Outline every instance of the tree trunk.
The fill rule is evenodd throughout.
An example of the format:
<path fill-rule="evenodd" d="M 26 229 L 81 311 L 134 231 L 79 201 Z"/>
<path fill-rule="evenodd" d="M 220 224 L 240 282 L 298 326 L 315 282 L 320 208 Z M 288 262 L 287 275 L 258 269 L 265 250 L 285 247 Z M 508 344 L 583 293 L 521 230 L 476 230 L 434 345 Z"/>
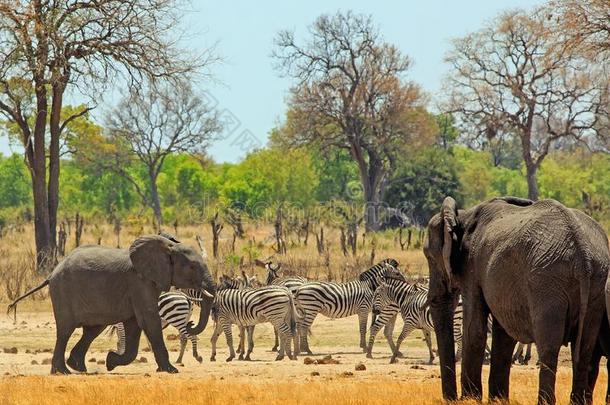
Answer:
<path fill-rule="evenodd" d="M 50 122 L 49 168 L 48 200 L 49 220 L 49 228 L 52 247 L 56 246 L 57 213 L 59 201 L 60 154 L 60 126 L 61 112 L 63 97 L 64 84 L 58 83 L 53 86 Z"/>
<path fill-rule="evenodd" d="M 539 193 L 538 188 L 537 177 L 537 173 L 538 167 L 534 164 L 526 164 L 526 170 L 528 189 L 528 198 L 533 201 L 537 201 Z"/>
<path fill-rule="evenodd" d="M 157 185 L 157 175 L 152 172 L 149 173 L 151 185 L 151 201 L 154 214 L 159 228 L 163 225 L 163 221 Z"/>

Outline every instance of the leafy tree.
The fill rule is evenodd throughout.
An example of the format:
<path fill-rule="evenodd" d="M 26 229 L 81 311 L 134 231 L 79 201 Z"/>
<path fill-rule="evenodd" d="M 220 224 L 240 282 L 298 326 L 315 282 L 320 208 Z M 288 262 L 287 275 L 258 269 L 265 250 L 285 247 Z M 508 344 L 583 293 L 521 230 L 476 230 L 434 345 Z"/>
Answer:
<path fill-rule="evenodd" d="M 394 46 L 385 42 L 368 16 L 340 12 L 332 16 L 321 15 L 309 29 L 310 39 L 306 44 L 298 44 L 293 32 L 283 31 L 277 35 L 275 55 L 280 72 L 296 79 L 298 83 L 291 90 L 289 104 L 292 114 L 288 116 L 289 136 L 293 145 L 309 145 L 314 144 L 322 149 L 341 149 L 347 151 L 357 165 L 365 203 L 365 221 L 367 230 L 377 230 L 380 225 L 380 217 L 377 213 L 387 182 L 395 169 L 397 160 L 413 141 L 420 141 L 433 133 L 435 124 L 424 109 L 425 100 L 418 86 L 403 79 L 412 62 Z"/>
<path fill-rule="evenodd" d="M 23 163 L 23 158 L 16 154 L 6 157 L 0 156 L 0 208 L 15 208 L 32 204 L 32 195 L 27 166 Z"/>
<path fill-rule="evenodd" d="M 448 194 L 460 201 L 460 184 L 457 172 L 457 165 L 454 158 L 451 154 L 440 147 L 430 147 L 425 149 L 412 158 L 403 160 L 400 164 L 386 191 L 384 199 L 390 206 L 398 208 L 415 223 L 422 226 L 426 224 L 430 217 L 439 211 L 441 203 Z"/>

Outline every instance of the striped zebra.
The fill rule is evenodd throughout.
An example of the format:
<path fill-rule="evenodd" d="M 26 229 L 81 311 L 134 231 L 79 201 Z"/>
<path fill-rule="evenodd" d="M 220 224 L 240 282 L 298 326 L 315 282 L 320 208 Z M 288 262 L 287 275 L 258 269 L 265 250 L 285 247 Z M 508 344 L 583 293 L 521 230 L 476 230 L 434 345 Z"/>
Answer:
<path fill-rule="evenodd" d="M 185 351 L 187 339 L 191 341 L 193 357 L 201 364 L 202 358 L 197 351 L 197 335 L 188 335 L 187 328 L 192 312 L 192 300 L 199 304 L 202 297 L 196 298 L 192 298 L 181 292 L 175 291 L 160 294 L 158 302 L 158 307 L 163 329 L 170 325 L 174 326 L 179 332 L 180 340 L 180 353 L 176 362 L 181 364 L 183 356 Z M 125 351 L 125 332 L 123 323 L 113 325 L 118 338 L 116 354 L 122 355 Z"/>
<path fill-rule="evenodd" d="M 215 361 L 216 355 L 216 343 L 220 333 L 224 331 L 230 352 L 229 357 L 225 361 L 231 361 L 235 356 L 232 337 L 231 324 L 247 327 L 266 322 L 270 322 L 280 333 L 280 347 L 276 360 L 283 360 L 285 352 L 290 359 L 296 359 L 291 350 L 291 340 L 295 335 L 297 322 L 299 318 L 298 311 L 292 295 L 287 288 L 279 286 L 266 286 L 252 289 L 224 289 L 220 286 L 217 292 L 212 310 L 212 316 L 216 323 L 214 332 L 211 339 L 212 349 L 211 361 Z M 253 349 L 253 342 L 252 335 L 248 332 L 248 350 L 245 359 L 250 361 L 250 355 Z"/>
<path fill-rule="evenodd" d="M 390 363 L 395 363 L 403 340 L 415 329 L 423 329 L 429 352 L 429 365 L 433 362 L 434 356 L 431 339 L 431 334 L 434 330 L 431 314 L 427 303 L 428 287 L 420 284 L 411 284 L 402 279 L 391 276 L 386 278 L 375 292 L 379 307 L 372 310 L 382 312 L 382 308 L 389 308 L 394 304 L 398 306 L 404 322 L 403 328 L 396 342 Z M 462 342 L 462 322 L 463 318 L 461 298 L 456 308 L 454 318 L 454 336 L 458 351 L 456 359 L 461 358 Z M 367 356 L 371 354 L 375 336 L 379 329 L 374 330 L 371 327 L 371 334 L 368 347 Z"/>
<path fill-rule="evenodd" d="M 257 259 L 255 262 L 257 266 L 265 268 L 267 270 L 266 285 L 276 285 L 288 288 L 293 295 L 295 295 L 297 290 L 304 284 L 309 281 L 304 277 L 298 276 L 279 277 L 278 273 L 280 269 L 280 264 L 273 265 L 272 261 L 264 262 Z M 277 352 L 279 345 L 279 338 L 277 330 L 274 329 L 274 345 L 270 351 Z M 298 343 L 295 340 L 295 349 Z"/>
<path fill-rule="evenodd" d="M 372 313 L 373 313 L 369 335 L 369 342 L 367 348 L 367 358 L 373 358 L 372 351 L 376 335 L 383 326 L 384 329 L 384 335 L 390 348 L 392 353 L 397 352 L 393 339 L 393 334 L 396 321 L 400 308 L 396 303 L 384 299 L 379 288 L 375 292 L 373 302 Z M 431 336 L 429 330 L 422 329 L 426 343 L 429 349 L 431 348 Z M 403 357 L 402 353 L 398 350 L 397 357 Z"/>
<path fill-rule="evenodd" d="M 358 275 L 358 279 L 345 283 L 323 282 L 309 282 L 304 284 L 297 290 L 295 298 L 299 307 L 303 308 L 305 316 L 299 325 L 300 348 L 308 354 L 312 353 L 309 347 L 307 337 L 311 325 L 319 313 L 330 318 L 342 318 L 357 314 L 359 319 L 360 346 L 366 353 L 366 332 L 368 313 L 371 311 L 374 291 L 379 285 L 383 276 L 388 268 L 398 267 L 398 262 L 393 259 L 386 259 Z"/>

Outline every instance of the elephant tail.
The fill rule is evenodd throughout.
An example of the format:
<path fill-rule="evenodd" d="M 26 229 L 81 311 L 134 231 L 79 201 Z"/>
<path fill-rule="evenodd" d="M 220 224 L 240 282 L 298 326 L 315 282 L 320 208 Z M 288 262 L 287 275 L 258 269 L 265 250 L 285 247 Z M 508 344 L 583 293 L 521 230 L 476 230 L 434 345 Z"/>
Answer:
<path fill-rule="evenodd" d="M 7 308 L 7 314 L 8 316 L 12 308 L 13 312 L 14 310 L 14 322 L 16 322 L 16 310 L 17 310 L 16 306 L 18 302 L 34 293 L 43 288 L 49 284 L 49 280 L 47 278 L 43 283 L 36 287 L 30 290 L 23 295 L 19 297 L 10 304 Z"/>
<path fill-rule="evenodd" d="M 578 363 L 580 356 L 581 345 L 583 332 L 585 324 L 585 319 L 587 314 L 591 283 L 590 276 L 590 264 L 588 260 L 586 260 L 585 270 L 586 268 L 585 274 L 583 274 L 579 284 L 580 288 L 580 304 L 577 336 L 575 349 L 574 362 Z"/>

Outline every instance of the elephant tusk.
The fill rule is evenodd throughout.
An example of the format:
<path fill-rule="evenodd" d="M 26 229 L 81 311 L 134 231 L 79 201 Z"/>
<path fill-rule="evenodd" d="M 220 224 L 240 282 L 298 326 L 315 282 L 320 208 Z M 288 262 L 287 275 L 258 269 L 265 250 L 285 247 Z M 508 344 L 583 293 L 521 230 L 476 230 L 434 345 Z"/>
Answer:
<path fill-rule="evenodd" d="M 207 291 L 208 290 L 202 289 L 203 294 L 207 297 L 212 298 L 214 298 L 214 295 Z"/>

